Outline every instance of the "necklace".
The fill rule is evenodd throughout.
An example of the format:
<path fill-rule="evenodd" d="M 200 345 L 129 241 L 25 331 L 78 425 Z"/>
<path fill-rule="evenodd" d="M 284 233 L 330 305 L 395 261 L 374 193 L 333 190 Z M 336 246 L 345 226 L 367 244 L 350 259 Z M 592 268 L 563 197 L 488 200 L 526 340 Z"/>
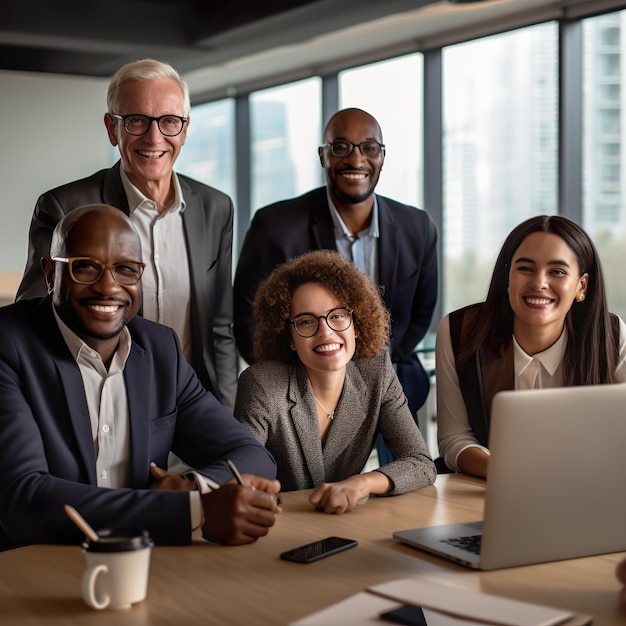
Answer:
<path fill-rule="evenodd" d="M 335 410 L 331 411 L 328 411 L 322 404 L 315 395 L 313 393 L 315 400 L 319 406 L 327 415 L 327 419 L 331 421 L 335 420 L 334 419 Z"/>

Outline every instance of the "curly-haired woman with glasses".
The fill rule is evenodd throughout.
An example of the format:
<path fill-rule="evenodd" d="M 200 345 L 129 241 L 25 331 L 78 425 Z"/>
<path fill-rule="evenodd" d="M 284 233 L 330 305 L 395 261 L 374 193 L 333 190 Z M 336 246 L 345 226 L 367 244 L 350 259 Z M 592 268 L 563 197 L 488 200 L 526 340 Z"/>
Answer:
<path fill-rule="evenodd" d="M 414 419 L 391 363 L 388 351 L 390 320 L 379 293 L 367 276 L 334 251 L 321 250 L 305 254 L 277 267 L 260 286 L 255 299 L 256 329 L 254 343 L 256 362 L 240 375 L 235 415 L 274 456 L 278 464 L 278 477 L 284 491 L 315 488 L 310 498 L 311 505 L 328 513 L 346 513 L 369 495 L 398 495 L 432 484 L 436 476 L 434 465 Z M 380 431 L 395 460 L 369 472 L 362 472 Z"/>

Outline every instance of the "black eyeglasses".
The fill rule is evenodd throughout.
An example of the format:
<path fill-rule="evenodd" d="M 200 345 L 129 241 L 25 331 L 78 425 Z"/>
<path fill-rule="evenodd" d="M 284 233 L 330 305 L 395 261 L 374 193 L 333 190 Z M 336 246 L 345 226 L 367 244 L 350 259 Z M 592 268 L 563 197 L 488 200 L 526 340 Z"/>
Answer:
<path fill-rule="evenodd" d="M 358 144 L 354 144 L 347 140 L 336 140 L 331 143 L 327 143 L 319 149 L 321 150 L 326 147 L 330 148 L 331 153 L 334 157 L 343 158 L 348 157 L 353 151 L 355 147 L 358 147 L 362 155 L 369 158 L 379 158 L 380 156 L 385 154 L 385 145 L 375 141 L 365 141 Z"/>
<path fill-rule="evenodd" d="M 293 319 L 288 320 L 294 327 L 296 331 L 301 337 L 306 338 L 312 337 L 318 332 L 321 319 L 325 319 L 326 323 L 331 330 L 338 332 L 342 332 L 346 330 L 351 326 L 353 310 L 341 307 L 330 310 L 326 315 L 316 316 L 311 313 L 304 313 L 296 315 Z"/>
<path fill-rule="evenodd" d="M 158 117 L 152 117 L 139 114 L 118 115 L 110 113 L 110 116 L 122 121 L 126 132 L 134 136 L 141 136 L 148 132 L 153 121 L 156 121 L 160 132 L 165 136 L 171 137 L 179 135 L 182 131 L 185 123 L 189 118 L 173 115 L 165 115 Z"/>
<path fill-rule="evenodd" d="M 118 284 L 126 286 L 136 284 L 140 279 L 145 268 L 145 264 L 141 262 L 132 261 L 110 264 L 103 263 L 95 259 L 88 257 L 52 257 L 52 260 L 68 264 L 70 277 L 75 283 L 89 285 L 96 283 L 102 276 L 106 269 L 110 270 L 114 279 Z"/>

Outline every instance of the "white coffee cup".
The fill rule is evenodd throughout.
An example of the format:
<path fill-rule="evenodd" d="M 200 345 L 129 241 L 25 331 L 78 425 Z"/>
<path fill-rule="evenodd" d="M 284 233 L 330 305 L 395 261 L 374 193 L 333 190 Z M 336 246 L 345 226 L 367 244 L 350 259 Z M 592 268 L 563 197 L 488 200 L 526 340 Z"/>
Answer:
<path fill-rule="evenodd" d="M 147 592 L 151 551 L 154 543 L 146 530 L 136 529 L 107 529 L 98 531 L 99 541 L 86 540 L 82 545 L 88 567 L 82 578 L 82 594 L 86 604 L 95 609 L 124 609 L 145 599 Z"/>

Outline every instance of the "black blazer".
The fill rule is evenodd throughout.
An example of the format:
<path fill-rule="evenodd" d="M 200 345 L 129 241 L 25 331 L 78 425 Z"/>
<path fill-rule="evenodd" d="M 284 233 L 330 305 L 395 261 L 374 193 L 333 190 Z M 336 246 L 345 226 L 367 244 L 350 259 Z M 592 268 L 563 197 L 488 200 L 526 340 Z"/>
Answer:
<path fill-rule="evenodd" d="M 80 370 L 66 345 L 53 315 L 51 297 L 24 300 L 0 309 L 0 524 L 15 544 L 42 543 L 79 543 L 81 535 L 64 512 L 63 504 L 74 505 L 95 528 L 113 525 L 147 528 L 157 543 L 178 544 L 191 542 L 189 494 L 183 491 L 152 491 L 148 464 L 152 461 L 165 468 L 170 451 L 221 485 L 232 477 L 225 460 L 231 457 L 241 471 L 273 478 L 277 469 L 272 457 L 202 385 L 184 357 L 174 330 L 136 316 L 128 325 L 133 343 L 123 373 L 127 393 L 130 424 L 130 483 L 128 488 L 112 489 L 97 487 L 94 445 L 88 408 Z"/>
<path fill-rule="evenodd" d="M 237 359 L 233 332 L 232 269 L 232 235 L 234 210 L 231 199 L 220 191 L 178 174 L 186 208 L 182 215 L 187 247 L 191 286 L 191 314 L 192 364 L 202 383 L 218 397 L 231 411 L 234 407 L 237 381 Z M 24 276 L 18 290 L 16 299 L 45 295 L 47 291 L 43 272 L 40 266 L 41 257 L 48 256 L 52 234 L 57 222 L 73 209 L 87 204 L 98 203 L 111 204 L 129 215 L 129 208 L 120 175 L 120 161 L 110 169 L 99 171 L 89 177 L 69 183 L 45 193 L 38 199 L 32 218 L 29 235 L 29 248 Z"/>
<path fill-rule="evenodd" d="M 426 212 L 378 195 L 380 237 L 379 242 L 379 268 L 384 300 L 392 315 L 391 360 L 397 364 L 409 363 L 421 367 L 412 352 L 427 332 L 437 298 L 438 279 L 437 275 L 436 230 L 434 224 Z M 252 352 L 255 323 L 253 316 L 253 301 L 259 284 L 279 264 L 293 257 L 315 249 L 336 249 L 334 229 L 328 204 L 326 187 L 321 187 L 297 198 L 282 201 L 257 211 L 246 234 L 239 258 L 234 284 L 235 312 L 235 337 L 239 351 L 248 362 L 253 362 Z"/>

